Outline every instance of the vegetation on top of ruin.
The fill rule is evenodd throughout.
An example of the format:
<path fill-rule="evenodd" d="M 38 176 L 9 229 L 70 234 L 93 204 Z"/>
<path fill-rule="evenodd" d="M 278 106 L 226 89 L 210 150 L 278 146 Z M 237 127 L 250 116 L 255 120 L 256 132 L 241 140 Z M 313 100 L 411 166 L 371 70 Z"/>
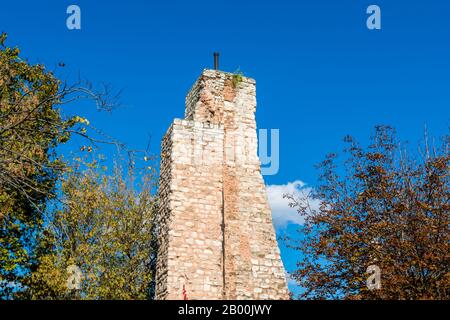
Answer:
<path fill-rule="evenodd" d="M 242 82 L 244 77 L 244 73 L 239 68 L 234 72 L 233 73 L 232 78 L 232 82 L 233 88 L 235 88 Z"/>

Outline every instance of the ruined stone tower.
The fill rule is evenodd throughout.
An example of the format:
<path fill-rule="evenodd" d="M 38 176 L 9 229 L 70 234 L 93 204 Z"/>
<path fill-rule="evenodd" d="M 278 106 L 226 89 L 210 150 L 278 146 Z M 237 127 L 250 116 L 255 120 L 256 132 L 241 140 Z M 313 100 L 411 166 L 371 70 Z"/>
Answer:
<path fill-rule="evenodd" d="M 184 291 L 189 300 L 202 299 L 288 299 L 288 293 L 283 266 L 281 260 L 272 223 L 271 212 L 257 154 L 257 140 L 255 116 L 256 104 L 255 80 L 215 70 L 205 70 L 186 97 L 185 120 L 175 119 L 162 141 L 160 177 L 160 208 L 158 213 L 159 243 L 156 278 L 156 299 L 182 299 Z"/>

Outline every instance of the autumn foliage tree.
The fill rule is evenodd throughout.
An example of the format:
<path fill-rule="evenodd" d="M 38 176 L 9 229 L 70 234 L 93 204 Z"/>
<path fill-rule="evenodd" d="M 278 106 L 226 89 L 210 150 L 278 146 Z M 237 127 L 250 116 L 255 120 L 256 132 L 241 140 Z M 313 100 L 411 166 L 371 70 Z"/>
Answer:
<path fill-rule="evenodd" d="M 21 296 L 32 299 L 149 299 L 151 295 L 152 276 L 155 260 L 153 219 L 157 203 L 152 191 L 156 187 L 155 171 L 152 166 L 136 171 L 132 168 L 123 169 L 119 164 L 108 175 L 107 170 L 97 159 L 86 163 L 81 162 L 65 173 L 62 179 L 62 195 L 57 209 L 52 211 L 46 218 L 43 245 L 49 250 L 44 254 L 40 255 L 36 269 L 24 283 L 29 288 Z M 80 271 L 79 289 L 75 290 L 68 285 L 72 275 L 69 266 L 76 266 Z M 141 177 L 135 181 L 136 176 Z"/>
<path fill-rule="evenodd" d="M 365 149 L 349 136 L 345 140 L 347 144 L 342 163 L 336 154 L 331 154 L 318 166 L 321 172 L 319 185 L 309 197 L 300 199 L 287 194 L 291 203 L 305 219 L 301 240 L 291 244 L 301 252 L 297 271 L 292 275 L 305 290 L 300 298 L 319 299 L 450 299 L 449 228 L 450 217 L 449 138 L 447 134 L 441 148 L 437 149 L 426 144 L 420 148 L 417 157 L 408 153 L 396 139 L 393 128 L 378 126 L 369 147 Z M 380 289 L 369 288 L 366 283 L 370 275 L 367 271 L 368 266 L 377 266 L 380 271 Z M 320 201 L 320 208 L 311 206 L 311 198 Z"/>

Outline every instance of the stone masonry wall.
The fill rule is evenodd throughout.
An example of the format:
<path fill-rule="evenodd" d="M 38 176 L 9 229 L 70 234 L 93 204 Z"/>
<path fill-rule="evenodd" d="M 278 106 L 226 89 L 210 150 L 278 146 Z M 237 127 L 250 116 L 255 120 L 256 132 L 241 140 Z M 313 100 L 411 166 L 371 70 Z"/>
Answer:
<path fill-rule="evenodd" d="M 272 223 L 271 213 L 257 155 L 257 141 L 255 116 L 256 104 L 255 80 L 245 77 L 239 82 L 232 74 L 205 69 L 186 98 L 185 120 L 175 120 L 165 136 L 162 145 L 160 192 L 161 201 L 158 219 L 160 238 L 157 267 L 157 299 L 182 299 L 183 286 L 189 299 L 288 299 L 288 294 L 284 271 L 279 252 Z"/>

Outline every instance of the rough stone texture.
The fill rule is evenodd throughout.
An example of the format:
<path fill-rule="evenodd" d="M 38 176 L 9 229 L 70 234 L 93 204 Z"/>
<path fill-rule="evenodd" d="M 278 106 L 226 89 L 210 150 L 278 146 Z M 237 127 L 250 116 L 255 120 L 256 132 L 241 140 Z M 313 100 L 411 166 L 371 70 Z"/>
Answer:
<path fill-rule="evenodd" d="M 212 70 L 205 70 L 196 82 L 186 98 L 185 120 L 175 119 L 162 141 L 160 189 L 160 209 L 158 213 L 158 224 L 160 233 L 156 280 L 156 299 L 183 299 L 183 286 L 189 299 L 285 299 L 289 297 L 283 268 L 272 223 L 271 213 L 257 155 L 257 141 L 255 116 L 256 104 L 255 80 L 245 77 L 240 81 L 231 74 Z"/>

